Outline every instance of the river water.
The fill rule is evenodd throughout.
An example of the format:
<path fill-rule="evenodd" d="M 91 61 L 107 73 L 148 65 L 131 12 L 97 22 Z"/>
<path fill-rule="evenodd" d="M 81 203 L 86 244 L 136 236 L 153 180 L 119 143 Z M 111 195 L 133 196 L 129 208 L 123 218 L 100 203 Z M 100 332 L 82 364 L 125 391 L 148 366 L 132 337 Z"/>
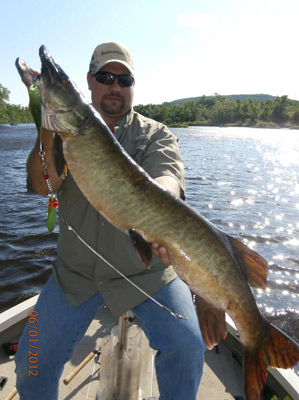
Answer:
<path fill-rule="evenodd" d="M 186 178 L 186 201 L 198 211 L 224 231 L 244 242 L 267 259 L 270 264 L 268 279 L 268 288 L 264 291 L 254 289 L 254 295 L 263 314 L 292 337 L 299 341 L 299 144 L 299 130 L 283 130 L 240 128 L 190 127 L 185 129 L 173 128 L 173 132 L 179 139 L 179 143 L 185 166 Z M 26 124 L 16 126 L 4 125 L 0 127 L 0 312 L 39 292 L 50 274 L 52 262 L 54 258 L 57 235 L 57 226 L 52 234 L 48 234 L 46 225 L 47 199 L 39 196 L 26 193 L 26 159 L 35 141 L 36 133 L 34 125 Z"/>

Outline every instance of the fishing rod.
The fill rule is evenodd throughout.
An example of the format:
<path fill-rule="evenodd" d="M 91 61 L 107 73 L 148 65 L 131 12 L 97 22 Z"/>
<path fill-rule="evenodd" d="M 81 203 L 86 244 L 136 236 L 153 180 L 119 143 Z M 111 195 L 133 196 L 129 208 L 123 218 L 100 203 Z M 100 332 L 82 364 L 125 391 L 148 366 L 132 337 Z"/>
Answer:
<path fill-rule="evenodd" d="M 153 301 L 153 302 L 176 318 L 185 320 L 187 319 L 185 316 L 178 314 L 174 312 L 164 305 L 162 304 L 151 296 L 137 285 L 120 271 L 109 262 L 103 255 L 99 253 L 90 246 L 78 233 L 61 215 L 60 218 L 64 223 L 70 231 L 72 231 L 79 240 L 98 257 L 103 261 L 112 269 L 128 282 L 143 294 L 149 299 Z"/>

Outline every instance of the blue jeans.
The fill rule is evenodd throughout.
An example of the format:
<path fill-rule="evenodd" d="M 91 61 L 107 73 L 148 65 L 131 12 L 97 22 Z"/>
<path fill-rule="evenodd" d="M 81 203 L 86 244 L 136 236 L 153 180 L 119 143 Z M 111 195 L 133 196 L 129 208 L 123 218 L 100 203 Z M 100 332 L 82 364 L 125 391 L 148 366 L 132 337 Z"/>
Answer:
<path fill-rule="evenodd" d="M 160 400 L 195 400 L 203 369 L 205 347 L 201 335 L 196 314 L 189 289 L 180 279 L 176 278 L 154 295 L 157 300 L 175 312 L 185 316 L 187 320 L 176 319 L 149 299 L 133 309 L 143 328 L 152 348 L 158 350 L 155 360 L 156 370 L 160 393 Z M 52 277 L 51 277 L 42 292 L 35 308 L 38 314 L 38 376 L 28 376 L 29 365 L 28 360 L 28 350 L 36 351 L 27 344 L 35 345 L 34 341 L 29 342 L 29 338 L 34 339 L 29 333 L 34 329 L 27 325 L 21 338 L 15 358 L 17 378 L 17 387 L 21 400 L 53 400 L 58 399 L 58 383 L 65 364 L 71 357 L 75 347 L 84 335 L 89 325 L 99 309 L 105 304 L 99 292 L 79 306 L 71 307 L 66 300 L 62 292 Z"/>

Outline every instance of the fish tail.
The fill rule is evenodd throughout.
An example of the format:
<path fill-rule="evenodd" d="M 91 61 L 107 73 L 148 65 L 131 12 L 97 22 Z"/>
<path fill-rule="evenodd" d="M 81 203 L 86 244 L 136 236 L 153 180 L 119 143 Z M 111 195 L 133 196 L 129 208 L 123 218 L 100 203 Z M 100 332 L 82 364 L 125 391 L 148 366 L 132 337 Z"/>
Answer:
<path fill-rule="evenodd" d="M 274 326 L 269 324 L 269 334 L 268 341 L 255 352 L 245 351 L 244 354 L 244 363 L 245 385 L 246 400 L 262 400 L 262 395 L 268 374 L 268 367 L 287 369 L 297 364 L 299 360 L 299 350 L 298 346 L 295 342 Z"/>

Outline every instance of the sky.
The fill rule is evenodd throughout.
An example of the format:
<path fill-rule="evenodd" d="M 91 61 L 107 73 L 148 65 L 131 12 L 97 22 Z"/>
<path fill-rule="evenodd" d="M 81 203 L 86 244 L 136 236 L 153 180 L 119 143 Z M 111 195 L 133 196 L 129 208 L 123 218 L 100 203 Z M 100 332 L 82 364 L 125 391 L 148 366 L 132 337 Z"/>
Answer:
<path fill-rule="evenodd" d="M 109 41 L 118 41 L 128 47 L 133 56 L 136 73 L 135 104 L 158 104 L 182 98 L 206 95 L 253 94 L 263 93 L 278 96 L 286 95 L 291 99 L 299 100 L 299 0 L 293 0 L 105 0 L 66 0 L 34 1 L 12 0 L 1 3 L 0 42 L 0 84 L 10 91 L 9 104 L 28 105 L 28 93 L 15 68 L 16 57 L 22 57 L 32 69 L 40 70 L 38 50 L 41 45 L 45 45 L 55 59 L 74 82 L 89 101 L 90 95 L 86 81 L 86 75 L 93 50 L 98 44 Z"/>

